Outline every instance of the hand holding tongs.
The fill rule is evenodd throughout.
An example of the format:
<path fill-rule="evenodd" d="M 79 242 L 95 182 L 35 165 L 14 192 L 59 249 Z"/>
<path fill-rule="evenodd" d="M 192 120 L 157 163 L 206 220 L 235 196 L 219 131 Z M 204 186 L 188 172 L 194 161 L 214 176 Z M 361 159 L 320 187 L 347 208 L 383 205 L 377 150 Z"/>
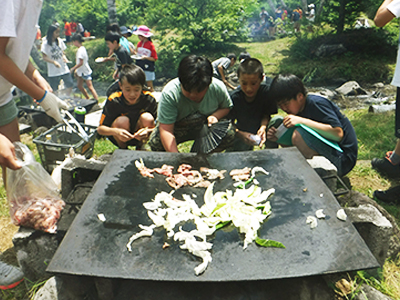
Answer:
<path fill-rule="evenodd" d="M 73 116 L 69 111 L 65 110 L 61 111 L 63 112 L 69 117 L 72 122 L 73 123 L 77 126 L 78 130 L 77 130 L 64 118 L 63 117 L 63 122 L 74 132 L 78 134 L 85 142 L 89 142 L 89 137 L 85 130 L 84 130 L 80 124 Z"/>

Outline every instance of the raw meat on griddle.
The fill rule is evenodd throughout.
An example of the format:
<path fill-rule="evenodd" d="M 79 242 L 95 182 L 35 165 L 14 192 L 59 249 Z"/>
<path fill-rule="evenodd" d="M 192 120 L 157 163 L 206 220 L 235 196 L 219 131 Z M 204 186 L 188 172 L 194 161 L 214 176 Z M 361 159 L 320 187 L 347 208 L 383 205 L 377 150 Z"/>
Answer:
<path fill-rule="evenodd" d="M 158 174 L 163 175 L 168 177 L 172 177 L 173 175 L 173 171 L 174 167 L 169 165 L 164 164 L 161 168 L 155 168 L 152 170 Z"/>
<path fill-rule="evenodd" d="M 233 180 L 238 181 L 245 181 L 251 178 L 250 177 L 251 168 L 247 167 L 246 167 L 242 169 L 238 169 L 230 170 L 232 171 L 228 174 L 232 177 Z"/>

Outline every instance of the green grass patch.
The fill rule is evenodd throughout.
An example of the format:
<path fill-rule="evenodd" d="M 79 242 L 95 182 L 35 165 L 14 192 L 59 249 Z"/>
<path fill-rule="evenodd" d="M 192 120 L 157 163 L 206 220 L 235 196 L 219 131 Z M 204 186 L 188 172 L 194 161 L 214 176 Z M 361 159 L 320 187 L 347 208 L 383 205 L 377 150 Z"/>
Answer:
<path fill-rule="evenodd" d="M 349 110 L 344 112 L 352 123 L 357 135 L 359 145 L 358 160 L 370 160 L 375 157 L 384 157 L 386 152 L 394 147 L 397 141 L 394 135 L 394 112 L 387 112 L 378 114 L 370 113 L 369 114 L 367 109 L 360 110 Z"/>

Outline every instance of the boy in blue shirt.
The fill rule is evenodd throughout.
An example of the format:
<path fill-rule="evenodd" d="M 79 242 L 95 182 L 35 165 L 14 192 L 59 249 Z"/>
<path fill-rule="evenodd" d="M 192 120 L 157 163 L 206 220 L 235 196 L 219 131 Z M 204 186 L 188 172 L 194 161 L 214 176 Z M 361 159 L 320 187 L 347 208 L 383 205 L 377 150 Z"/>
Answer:
<path fill-rule="evenodd" d="M 343 176 L 352 170 L 356 163 L 358 150 L 357 139 L 354 128 L 348 119 L 341 113 L 339 108 L 333 103 L 322 96 L 307 94 L 306 90 L 301 80 L 294 75 L 278 75 L 273 80 L 270 89 L 271 98 L 275 100 L 279 107 L 288 114 L 283 120 L 283 125 L 287 128 L 292 128 L 290 139 L 292 145 L 296 146 L 305 158 L 309 159 L 316 155 L 324 156 L 333 164 L 336 166 L 338 175 Z M 277 129 L 272 127 L 267 131 L 267 139 L 278 141 L 276 135 Z M 332 147 L 336 142 L 340 148 Z"/>
<path fill-rule="evenodd" d="M 269 88 L 264 81 L 264 73 L 262 64 L 258 59 L 252 58 L 247 58 L 241 62 L 238 68 L 237 73 L 239 80 L 240 86 L 230 94 L 233 103 L 233 107 L 228 117 L 235 121 L 235 129 L 236 133 L 234 142 L 233 151 L 246 151 L 253 150 L 254 145 L 258 145 L 261 147 L 266 143 L 266 130 L 272 114 L 277 114 L 277 105 L 268 95 Z"/>

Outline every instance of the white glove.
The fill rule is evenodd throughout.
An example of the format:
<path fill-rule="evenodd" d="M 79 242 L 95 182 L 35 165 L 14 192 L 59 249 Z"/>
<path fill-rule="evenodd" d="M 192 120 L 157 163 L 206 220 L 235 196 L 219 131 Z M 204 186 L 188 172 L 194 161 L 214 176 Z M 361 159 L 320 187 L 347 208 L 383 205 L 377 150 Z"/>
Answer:
<path fill-rule="evenodd" d="M 62 100 L 60 99 L 52 93 L 46 91 L 45 95 L 42 99 L 38 101 L 42 107 L 45 111 L 47 115 L 53 118 L 60 124 L 63 120 L 60 114 L 60 108 L 65 109 L 65 110 L 69 108 L 68 104 Z"/>

